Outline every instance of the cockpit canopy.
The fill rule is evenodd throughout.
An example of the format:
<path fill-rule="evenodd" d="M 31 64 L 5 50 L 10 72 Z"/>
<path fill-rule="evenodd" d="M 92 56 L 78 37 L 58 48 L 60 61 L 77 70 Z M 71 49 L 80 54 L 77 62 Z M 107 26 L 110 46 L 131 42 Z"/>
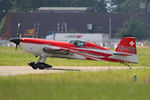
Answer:
<path fill-rule="evenodd" d="M 86 42 L 82 40 L 71 40 L 68 42 L 76 46 L 77 47 L 84 47 L 84 46 Z"/>

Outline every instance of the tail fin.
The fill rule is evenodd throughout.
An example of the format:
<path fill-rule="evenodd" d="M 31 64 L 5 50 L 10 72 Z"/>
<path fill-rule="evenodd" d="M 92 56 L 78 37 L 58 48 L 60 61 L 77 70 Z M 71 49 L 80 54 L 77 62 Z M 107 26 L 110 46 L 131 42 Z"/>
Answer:
<path fill-rule="evenodd" d="M 136 47 L 136 41 L 135 37 L 129 36 L 127 35 L 123 37 L 115 50 L 115 52 L 126 53 L 131 54 L 135 54 L 136 55 L 137 54 Z"/>
<path fill-rule="evenodd" d="M 121 60 L 125 62 L 132 63 L 137 63 L 137 56 L 136 45 L 136 41 L 135 37 L 128 36 L 124 36 L 126 37 L 123 37 L 115 50 L 115 54 L 114 52 L 115 56 L 115 58 Z"/>

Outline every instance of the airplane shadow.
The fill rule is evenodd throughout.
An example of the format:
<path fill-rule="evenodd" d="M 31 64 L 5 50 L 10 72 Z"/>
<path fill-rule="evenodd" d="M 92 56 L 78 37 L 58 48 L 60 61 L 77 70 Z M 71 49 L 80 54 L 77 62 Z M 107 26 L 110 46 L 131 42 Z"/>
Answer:
<path fill-rule="evenodd" d="M 47 70 L 56 70 L 69 71 L 82 71 L 80 69 L 76 69 L 66 68 L 50 68 L 48 69 L 44 69 Z"/>

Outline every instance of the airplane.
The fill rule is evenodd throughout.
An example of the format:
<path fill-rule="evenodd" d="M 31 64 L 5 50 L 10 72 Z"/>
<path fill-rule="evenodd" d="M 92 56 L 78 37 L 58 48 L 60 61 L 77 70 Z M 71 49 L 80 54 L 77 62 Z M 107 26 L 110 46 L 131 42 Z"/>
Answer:
<path fill-rule="evenodd" d="M 100 46 L 87 41 L 81 40 L 72 40 L 68 42 L 64 42 L 60 41 L 49 40 L 34 38 L 16 38 L 10 39 L 10 42 L 12 42 L 16 44 L 16 49 L 18 45 L 19 45 L 22 50 L 31 54 L 37 57 L 40 57 L 34 62 L 29 62 L 28 64 L 34 69 L 40 68 L 38 69 L 52 68 L 52 66 L 45 63 L 47 57 L 51 57 L 64 58 L 73 59 L 92 60 L 101 61 L 117 62 L 125 64 L 132 63 L 137 63 L 137 55 L 136 44 L 136 40 L 134 36 L 126 35 L 121 39 L 115 51 L 110 50 L 106 48 Z"/>

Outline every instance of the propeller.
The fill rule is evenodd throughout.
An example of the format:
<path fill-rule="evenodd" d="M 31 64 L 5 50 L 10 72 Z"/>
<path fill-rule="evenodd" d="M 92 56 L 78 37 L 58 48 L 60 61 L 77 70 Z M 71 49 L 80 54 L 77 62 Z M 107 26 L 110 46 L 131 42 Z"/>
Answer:
<path fill-rule="evenodd" d="M 17 38 L 13 38 L 8 41 L 12 42 L 16 44 L 16 51 L 18 46 L 22 40 L 21 37 L 21 33 L 19 32 L 20 28 L 20 22 L 18 23 L 17 32 Z"/>

